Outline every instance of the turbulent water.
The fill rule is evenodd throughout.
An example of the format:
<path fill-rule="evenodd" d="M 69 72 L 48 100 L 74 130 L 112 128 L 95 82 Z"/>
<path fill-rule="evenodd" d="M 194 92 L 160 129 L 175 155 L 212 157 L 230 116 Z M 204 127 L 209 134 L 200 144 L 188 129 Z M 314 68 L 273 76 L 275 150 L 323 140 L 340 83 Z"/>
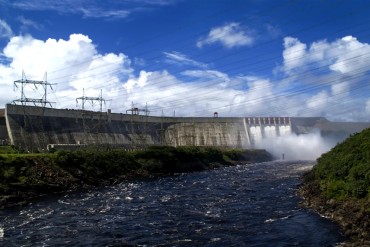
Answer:
<path fill-rule="evenodd" d="M 298 206 L 299 198 L 295 196 L 295 190 L 299 182 L 299 175 L 313 164 L 306 162 L 268 162 L 257 164 L 250 164 L 197 173 L 184 174 L 147 181 L 132 182 L 94 190 L 46 198 L 35 202 L 23 208 L 11 209 L 0 211 L 0 246 L 275 246 L 333 246 L 343 240 L 336 225 L 313 213 Z"/>

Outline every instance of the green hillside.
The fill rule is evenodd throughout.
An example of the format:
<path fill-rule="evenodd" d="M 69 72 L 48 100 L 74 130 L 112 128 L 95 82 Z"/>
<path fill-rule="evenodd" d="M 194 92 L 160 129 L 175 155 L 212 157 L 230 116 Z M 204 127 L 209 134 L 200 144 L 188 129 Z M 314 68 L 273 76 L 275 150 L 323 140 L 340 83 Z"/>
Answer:
<path fill-rule="evenodd" d="M 313 169 L 313 173 L 314 179 L 319 181 L 320 188 L 328 198 L 332 198 L 340 200 L 350 198 L 369 200 L 370 202 L 370 128 L 359 133 L 352 135 L 343 142 L 337 145 L 329 152 L 321 156 L 318 160 L 317 164 Z"/>

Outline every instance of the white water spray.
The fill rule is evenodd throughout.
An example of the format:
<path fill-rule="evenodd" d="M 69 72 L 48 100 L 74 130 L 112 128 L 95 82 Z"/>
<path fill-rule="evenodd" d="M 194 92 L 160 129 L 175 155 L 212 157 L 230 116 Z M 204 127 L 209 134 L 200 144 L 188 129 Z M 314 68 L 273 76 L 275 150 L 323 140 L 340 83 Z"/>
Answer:
<path fill-rule="evenodd" d="M 267 136 L 263 139 L 256 143 L 258 148 L 262 148 L 265 149 L 271 153 L 277 158 L 282 158 L 284 155 L 284 159 L 289 160 L 314 160 L 318 158 L 322 154 L 328 151 L 335 146 L 336 142 L 332 140 L 322 137 L 318 131 L 307 134 L 297 135 L 293 133 L 288 134 L 286 131 L 282 136 L 282 129 L 280 129 L 280 136 L 273 138 Z"/>

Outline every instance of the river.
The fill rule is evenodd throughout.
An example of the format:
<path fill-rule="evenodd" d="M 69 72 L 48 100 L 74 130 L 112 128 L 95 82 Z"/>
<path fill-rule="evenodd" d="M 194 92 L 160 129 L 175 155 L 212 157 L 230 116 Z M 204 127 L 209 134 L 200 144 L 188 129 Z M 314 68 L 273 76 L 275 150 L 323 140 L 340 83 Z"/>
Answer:
<path fill-rule="evenodd" d="M 184 174 L 143 181 L 138 181 L 85 191 L 47 197 L 36 201 L 22 208 L 0 210 L 0 246 L 255 246 L 305 246 L 309 247 L 334 246 L 343 240 L 337 226 L 326 219 L 308 210 L 299 207 L 299 199 L 295 194 L 301 173 L 311 168 L 312 162 L 297 161 L 293 162 L 276 161 L 263 163 L 242 165 L 201 172 Z"/>

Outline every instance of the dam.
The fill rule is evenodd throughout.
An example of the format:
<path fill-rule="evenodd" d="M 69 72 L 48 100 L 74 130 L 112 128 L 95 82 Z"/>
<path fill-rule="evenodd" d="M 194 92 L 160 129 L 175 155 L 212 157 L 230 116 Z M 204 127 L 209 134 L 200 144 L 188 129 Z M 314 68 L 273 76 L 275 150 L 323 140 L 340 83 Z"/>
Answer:
<path fill-rule="evenodd" d="M 129 149 L 140 148 L 151 145 L 188 146 L 209 146 L 225 148 L 260 148 L 260 143 L 262 139 L 274 138 L 291 134 L 301 135 L 317 130 L 324 136 L 337 138 L 342 140 L 352 133 L 360 131 L 370 126 L 370 123 L 351 123 L 331 122 L 324 118 L 318 117 L 305 118 L 301 117 L 164 117 L 140 115 L 132 110 L 132 114 L 114 113 L 109 110 L 105 112 L 98 112 L 83 110 L 61 109 L 24 105 L 7 104 L 5 109 L 0 109 L 0 140 L 4 143 L 10 144 L 29 152 L 41 151 L 50 147 L 68 149 L 78 148 L 87 145 L 107 145 L 113 147 L 123 147 Z"/>

